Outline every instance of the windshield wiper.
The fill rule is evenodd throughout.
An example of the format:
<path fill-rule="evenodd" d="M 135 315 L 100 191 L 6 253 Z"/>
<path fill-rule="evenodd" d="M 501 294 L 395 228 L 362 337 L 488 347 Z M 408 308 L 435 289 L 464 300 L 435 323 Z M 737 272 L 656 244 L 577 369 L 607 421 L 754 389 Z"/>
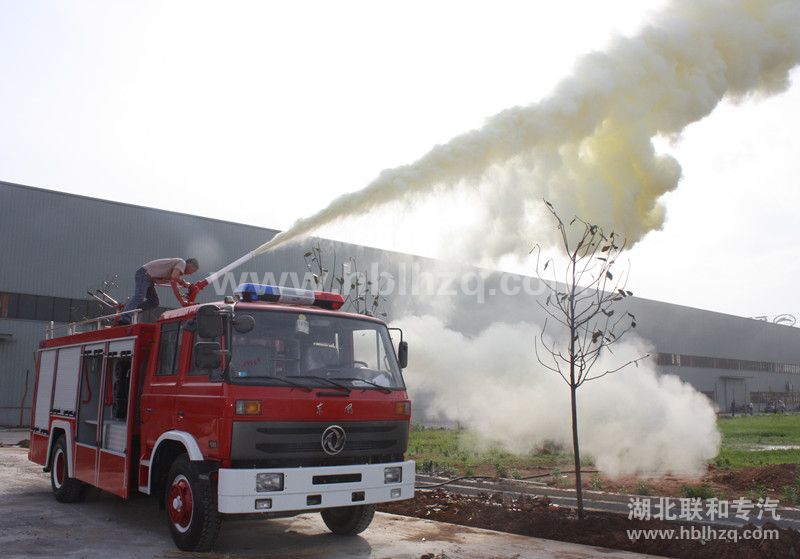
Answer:
<path fill-rule="evenodd" d="M 284 383 L 291 386 L 303 389 L 307 392 L 311 392 L 312 388 L 306 385 L 300 383 L 294 382 L 282 377 L 267 377 L 272 380 L 276 380 Z"/>
<path fill-rule="evenodd" d="M 281 382 L 287 385 L 305 390 L 307 392 L 311 392 L 312 388 L 306 385 L 299 383 L 291 381 L 281 377 L 265 376 L 259 377 L 239 377 L 235 379 L 238 381 L 244 381 L 244 383 L 253 384 L 257 384 L 264 380 Z M 254 382 L 248 382 L 250 381 L 256 381 Z"/>
<path fill-rule="evenodd" d="M 347 394 L 351 392 L 350 388 L 344 385 L 331 380 L 325 377 L 312 375 L 291 375 L 292 377 L 297 378 L 302 378 L 318 380 L 324 381 L 328 383 L 336 388 L 347 392 Z"/>
<path fill-rule="evenodd" d="M 386 393 L 391 393 L 392 390 L 382 385 L 376 383 L 372 381 L 356 377 L 336 377 L 337 379 L 342 380 L 347 380 L 353 382 L 362 382 L 373 386 L 378 388 L 382 391 Z M 362 390 L 367 390 L 362 387 L 361 386 Z"/>

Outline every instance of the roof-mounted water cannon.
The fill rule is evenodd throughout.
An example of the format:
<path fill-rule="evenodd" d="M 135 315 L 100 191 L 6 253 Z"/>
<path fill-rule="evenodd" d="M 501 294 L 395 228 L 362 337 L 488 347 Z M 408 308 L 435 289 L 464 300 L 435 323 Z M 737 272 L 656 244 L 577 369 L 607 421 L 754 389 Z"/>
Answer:
<path fill-rule="evenodd" d="M 241 301 L 250 301 L 279 302 L 284 304 L 314 306 L 330 310 L 339 310 L 344 304 L 344 298 L 339 294 L 335 293 L 249 283 L 244 283 L 237 288 L 236 294 Z M 246 254 L 203 279 L 191 285 L 185 295 L 181 290 L 178 282 L 172 281 L 172 288 L 176 298 L 183 307 L 194 305 L 199 293 L 211 283 L 224 275 L 249 261 L 260 254 L 269 250 L 269 242 Z"/>
<path fill-rule="evenodd" d="M 263 246 L 246 254 L 203 279 L 191 285 L 185 295 L 180 289 L 180 285 L 174 280 L 172 282 L 173 293 L 180 304 L 184 307 L 194 305 L 198 294 L 213 281 L 252 259 L 263 251 Z"/>

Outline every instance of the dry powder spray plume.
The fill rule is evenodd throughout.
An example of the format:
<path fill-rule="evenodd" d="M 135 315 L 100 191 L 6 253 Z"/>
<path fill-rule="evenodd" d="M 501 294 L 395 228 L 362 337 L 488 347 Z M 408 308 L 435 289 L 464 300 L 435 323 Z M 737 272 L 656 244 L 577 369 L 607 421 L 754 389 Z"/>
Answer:
<path fill-rule="evenodd" d="M 341 196 L 320 212 L 299 221 L 254 252 L 262 253 L 343 218 L 366 213 L 384 204 L 432 194 L 435 188 L 473 188 L 495 227 L 487 239 L 485 230 L 480 234 L 483 256 L 496 257 L 511 253 L 527 253 L 531 240 L 531 214 L 546 197 L 565 215 L 575 214 L 623 234 L 631 243 L 640 240 L 647 232 L 661 227 L 666 216 L 659 197 L 676 187 L 682 170 L 674 158 L 656 153 L 651 140 L 658 136 L 676 136 L 689 124 L 707 116 L 721 100 L 756 94 L 772 94 L 788 87 L 790 70 L 800 62 L 800 0 L 678 0 L 664 9 L 634 38 L 615 38 L 607 50 L 586 55 L 577 62 L 572 76 L 561 82 L 550 97 L 528 106 L 510 108 L 490 118 L 482 128 L 468 132 L 432 149 L 413 164 L 386 170 L 364 189 Z M 501 180 L 480 181 L 490 172 Z"/>
<path fill-rule="evenodd" d="M 450 328 L 439 318 L 431 316 L 406 317 L 392 325 L 402 327 L 409 339 L 421 341 L 414 346 L 414 366 L 404 372 L 417 415 L 437 423 L 456 423 L 509 450 L 523 454 L 549 443 L 555 443 L 565 449 L 572 448 L 569 393 L 559 376 L 541 368 L 532 356 L 531 341 L 542 331 L 539 324 L 496 322 L 475 335 L 467 336 Z M 717 455 L 720 443 L 715 412 L 706 397 L 675 376 L 658 374 L 652 361 L 644 361 L 639 368 L 630 368 L 587 384 L 579 391 L 579 422 L 583 452 L 593 457 L 596 465 L 604 474 L 614 477 L 633 474 L 660 476 L 667 474 L 701 476 L 706 470 L 706 463 Z M 652 349 L 642 340 L 632 337 L 619 345 L 605 363 L 613 365 L 638 356 Z M 468 438 L 462 441 L 463 450 L 475 450 Z"/>

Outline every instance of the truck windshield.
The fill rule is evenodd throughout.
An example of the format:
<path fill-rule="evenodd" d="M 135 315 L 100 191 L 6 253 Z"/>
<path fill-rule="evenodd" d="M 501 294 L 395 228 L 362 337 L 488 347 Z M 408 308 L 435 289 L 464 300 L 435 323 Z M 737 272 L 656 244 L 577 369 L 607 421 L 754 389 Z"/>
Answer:
<path fill-rule="evenodd" d="M 338 388 L 374 390 L 403 389 L 404 385 L 390 336 L 385 325 L 366 320 L 309 313 L 277 311 L 247 311 L 255 320 L 255 327 L 248 333 L 232 333 L 230 368 L 230 379 L 232 383 L 286 386 L 297 384 L 314 387 Z"/>

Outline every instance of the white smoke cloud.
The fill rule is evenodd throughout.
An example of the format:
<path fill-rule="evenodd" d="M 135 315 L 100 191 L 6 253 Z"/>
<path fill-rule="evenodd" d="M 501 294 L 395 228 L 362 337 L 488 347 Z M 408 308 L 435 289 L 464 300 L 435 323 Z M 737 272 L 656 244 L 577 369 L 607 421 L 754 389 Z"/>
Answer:
<path fill-rule="evenodd" d="M 475 256 L 493 260 L 507 254 L 526 254 L 533 239 L 540 242 L 545 234 L 534 218 L 543 198 L 552 202 L 564 215 L 574 214 L 625 236 L 632 245 L 648 232 L 662 227 L 666 214 L 660 198 L 677 186 L 682 171 L 673 157 L 655 152 L 653 138 L 678 136 L 686 126 L 707 116 L 724 98 L 736 100 L 755 95 L 770 95 L 788 87 L 788 72 L 800 61 L 800 3 L 796 0 L 675 0 L 635 37 L 615 39 L 605 51 L 592 53 L 577 61 L 572 76 L 561 82 L 550 97 L 528 106 L 510 108 L 488 119 L 484 126 L 437 146 L 412 164 L 384 171 L 364 189 L 341 196 L 315 215 L 297 221 L 291 228 L 256 250 L 264 251 L 300 237 L 337 220 L 366 213 L 385 204 L 433 196 L 445 189 L 466 189 L 479 195 L 484 216 L 463 243 Z"/>
<path fill-rule="evenodd" d="M 429 418 L 460 423 L 469 429 L 497 441 L 510 450 L 525 452 L 550 440 L 571 449 L 571 434 L 568 387 L 559 376 L 540 367 L 534 355 L 533 341 L 542 328 L 530 323 L 495 323 L 471 338 L 447 328 L 440 319 L 430 316 L 405 318 L 392 325 L 403 327 L 407 339 L 414 340 L 410 365 L 405 374 L 417 415 L 421 412 Z M 578 390 L 579 424 L 582 452 L 594 456 L 598 469 L 611 476 L 637 473 L 651 475 L 674 473 L 698 475 L 705 471 L 705 462 L 717 455 L 720 442 L 715 413 L 706 397 L 672 375 L 658 375 L 651 364 L 645 363 L 587 383 Z M 612 367 L 650 351 L 645 342 L 632 338 L 617 346 L 609 363 Z"/>

